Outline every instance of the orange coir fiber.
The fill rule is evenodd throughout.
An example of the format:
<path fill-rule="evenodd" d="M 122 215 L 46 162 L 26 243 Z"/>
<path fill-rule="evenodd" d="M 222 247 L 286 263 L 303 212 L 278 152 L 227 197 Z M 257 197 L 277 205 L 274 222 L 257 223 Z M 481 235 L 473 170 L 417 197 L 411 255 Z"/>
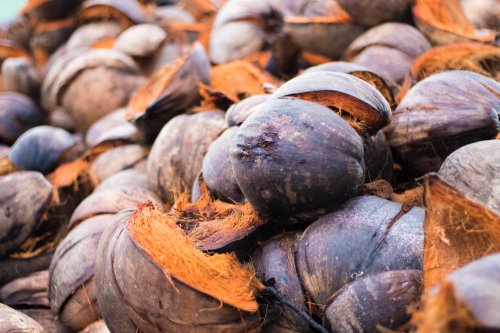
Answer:
<path fill-rule="evenodd" d="M 165 275 L 175 288 L 175 280 L 181 281 L 187 285 L 222 302 L 248 312 L 254 312 L 258 310 L 256 296 L 264 287 L 256 277 L 254 273 L 243 267 L 234 254 L 219 254 L 209 255 L 197 250 L 194 243 L 175 223 L 176 217 L 171 214 L 165 214 L 150 204 L 146 204 L 139 207 L 132 216 L 128 226 L 128 232 L 137 245 L 156 263 L 162 268 Z"/>

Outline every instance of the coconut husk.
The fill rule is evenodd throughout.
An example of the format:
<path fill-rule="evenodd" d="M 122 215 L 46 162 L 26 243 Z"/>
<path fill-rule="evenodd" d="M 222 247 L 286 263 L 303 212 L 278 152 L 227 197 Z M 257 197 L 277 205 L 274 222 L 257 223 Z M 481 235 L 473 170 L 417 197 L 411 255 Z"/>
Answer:
<path fill-rule="evenodd" d="M 470 199 L 443 181 L 435 174 L 429 174 L 424 178 L 425 186 L 425 205 L 427 213 L 424 225 L 425 232 L 424 253 L 424 287 L 427 291 L 435 284 L 440 282 L 451 272 L 480 257 L 500 251 L 500 216 L 495 212 L 490 210 L 482 204 Z"/>

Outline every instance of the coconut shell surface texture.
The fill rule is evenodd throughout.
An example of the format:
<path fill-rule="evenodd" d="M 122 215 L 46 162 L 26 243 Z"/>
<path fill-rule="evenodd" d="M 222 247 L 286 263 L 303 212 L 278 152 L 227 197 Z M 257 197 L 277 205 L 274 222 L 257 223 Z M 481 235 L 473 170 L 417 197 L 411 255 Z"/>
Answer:
<path fill-rule="evenodd" d="M 500 0 L 25 0 L 18 13 L 0 23 L 0 332 L 101 333 L 257 333 L 361 332 L 458 333 L 499 331 L 500 174 Z M 0 1 L 0 18 L 6 7 L 15 1 Z"/>

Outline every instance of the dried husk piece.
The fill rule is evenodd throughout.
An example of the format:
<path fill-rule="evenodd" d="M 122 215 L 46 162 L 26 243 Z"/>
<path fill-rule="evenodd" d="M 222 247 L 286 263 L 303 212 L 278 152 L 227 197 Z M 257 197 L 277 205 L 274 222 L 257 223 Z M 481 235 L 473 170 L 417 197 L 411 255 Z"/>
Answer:
<path fill-rule="evenodd" d="M 96 191 L 84 200 L 81 203 L 76 209 L 71 217 L 68 227 L 70 229 L 75 228 L 78 224 L 87 219 L 94 216 L 106 214 L 115 214 L 125 209 L 133 208 L 142 203 L 150 201 L 159 207 L 164 207 L 162 201 L 153 193 L 146 189 L 127 186 L 123 186 L 121 187 L 113 187 Z"/>
<path fill-rule="evenodd" d="M 430 174 L 425 177 L 425 206 L 427 213 L 424 225 L 425 230 L 424 257 L 423 267 L 424 271 L 424 288 L 428 291 L 433 285 L 442 281 L 448 274 L 457 269 L 480 257 L 500 251 L 500 215 L 489 209 L 481 203 L 471 199 L 439 178 L 436 174 Z"/>
<path fill-rule="evenodd" d="M 500 127 L 499 117 L 500 103 L 500 84 L 490 78 L 468 71 L 445 71 L 431 76 L 421 81 L 409 90 L 395 111 L 391 123 L 385 131 L 388 140 L 396 160 L 402 161 L 414 174 L 421 175 L 427 172 L 437 171 L 446 157 L 458 148 L 473 142 L 494 138 L 497 134 Z"/>
<path fill-rule="evenodd" d="M 439 285 L 424 297 L 422 308 L 413 316 L 412 322 L 416 327 L 416 333 L 441 332 L 445 333 L 458 332 L 492 332 L 500 329 L 500 321 L 498 315 L 498 311 L 500 307 L 500 285 L 497 278 L 500 273 L 500 254 L 494 254 L 474 261 L 448 275 Z"/>
<path fill-rule="evenodd" d="M 353 21 L 358 24 L 369 27 L 377 25 L 383 22 L 392 21 L 403 21 L 410 13 L 410 9 L 416 0 L 393 0 L 389 1 L 385 0 L 379 0 L 366 2 L 362 0 L 336 0 L 341 7 L 351 16 Z"/>
<path fill-rule="evenodd" d="M 70 16 L 73 13 L 78 9 L 83 0 L 29 0 L 27 4 L 22 8 L 21 13 L 27 16 L 30 21 L 35 22 L 42 22 L 51 21 L 59 19 Z"/>
<path fill-rule="evenodd" d="M 113 219 L 113 214 L 104 214 L 87 219 L 74 228 L 70 232 L 58 246 L 50 265 L 49 297 L 51 310 L 64 325 L 75 331 L 82 329 L 100 318 L 100 314 L 96 299 L 94 276 L 94 265 L 97 247 L 102 233 Z"/>
<path fill-rule="evenodd" d="M 44 116 L 42 112 L 34 102 L 28 97 L 18 93 L 12 92 L 2 92 L 0 95 L 0 142 L 8 144 L 12 144 L 25 132 L 31 128 L 42 124 L 44 120 Z"/>
<path fill-rule="evenodd" d="M 212 105 L 218 108 L 225 110 L 231 105 L 251 96 L 264 93 L 264 83 L 269 81 L 270 77 L 249 62 L 245 61 L 237 61 L 215 66 L 212 68 L 211 75 L 210 86 L 200 85 L 201 93 L 204 98 L 203 105 Z"/>
<path fill-rule="evenodd" d="M 344 54 L 344 59 L 370 69 L 384 78 L 394 91 L 398 90 L 400 84 L 402 84 L 406 75 L 410 70 L 413 60 L 421 54 L 428 50 L 431 46 L 422 33 L 410 25 L 402 23 L 386 23 L 368 30 L 351 43 Z"/>
<path fill-rule="evenodd" d="M 372 86 L 364 81 L 352 75 L 336 72 L 321 71 L 323 72 L 316 72 L 306 73 L 287 82 L 277 89 L 273 94 L 273 99 L 299 99 L 318 103 L 335 111 L 350 125 L 361 135 L 373 134 L 390 122 L 391 116 L 391 108 L 381 93 Z"/>
<path fill-rule="evenodd" d="M 202 173 L 205 183 L 211 194 L 215 197 L 228 202 L 241 202 L 244 200 L 244 196 L 235 178 L 232 167 L 229 154 L 230 148 L 238 133 L 238 127 L 231 127 L 225 131 L 215 140 L 211 144 L 203 160 L 202 167 Z"/>
<path fill-rule="evenodd" d="M 9 307 L 5 305 L 0 303 L 0 330 L 7 332 L 15 332 L 38 333 L 45 333 L 45 330 L 37 322 L 26 315 Z"/>
<path fill-rule="evenodd" d="M 296 305 L 301 310 L 306 311 L 305 298 L 298 276 L 295 263 L 295 243 L 300 234 L 285 233 L 274 237 L 261 244 L 252 256 L 252 261 L 256 269 L 257 275 L 261 281 L 267 281 L 274 279 L 274 287 L 285 297 Z M 279 307 L 277 318 L 270 318 L 274 314 L 270 312 L 277 309 L 268 308 L 266 317 L 269 323 L 263 328 L 263 332 L 291 333 L 292 332 L 309 332 L 308 323 L 301 317 L 287 307 Z"/>
<path fill-rule="evenodd" d="M 252 272 L 243 267 L 232 254 L 216 254 L 209 256 L 196 249 L 194 243 L 170 219 L 159 210 L 150 205 L 142 205 L 135 212 L 125 211 L 117 215 L 112 226 L 105 231 L 99 245 L 96 266 L 96 279 L 98 302 L 109 330 L 126 333 L 138 330 L 145 332 L 186 331 L 195 332 L 257 332 L 259 323 L 258 306 L 256 297 L 263 287 Z M 144 299 L 144 293 L 152 296 Z M 165 246 L 159 244 L 170 244 Z"/>
<path fill-rule="evenodd" d="M 2 213 L 0 216 L 0 258 L 13 251 L 18 250 L 20 246 L 32 233 L 41 221 L 48 209 L 52 198 L 52 186 L 40 173 L 28 171 L 26 172 L 20 171 L 6 176 L 0 177 L 0 204 Z"/>
<path fill-rule="evenodd" d="M 417 0 L 412 10 L 414 18 L 418 28 L 435 45 L 443 45 L 460 42 L 475 41 L 486 43 L 494 43 L 497 35 L 496 31 L 485 29 L 476 30 L 467 19 L 462 9 L 460 0 Z"/>
<path fill-rule="evenodd" d="M 257 106 L 271 99 L 271 94 L 258 94 L 247 98 L 237 103 L 232 105 L 227 111 L 225 116 L 227 125 L 230 126 L 238 126 L 242 124 L 251 114 L 257 110 Z"/>
<path fill-rule="evenodd" d="M 337 291 L 349 283 L 360 278 L 387 271 L 402 270 L 420 270 L 422 263 L 424 210 L 417 207 L 409 208 L 393 202 L 371 196 L 363 196 L 349 200 L 337 210 L 322 217 L 308 227 L 297 244 L 296 261 L 298 274 L 302 285 L 306 291 L 320 309 L 327 304 Z"/>
<path fill-rule="evenodd" d="M 411 76 L 414 81 L 419 81 L 437 72 L 449 70 L 466 70 L 471 71 L 493 78 L 500 79 L 500 48 L 496 46 L 477 43 L 461 43 L 435 47 L 415 59 L 411 69 Z"/>
<path fill-rule="evenodd" d="M 93 22 L 87 23 L 77 28 L 71 35 L 71 36 L 65 44 L 64 48 L 68 50 L 73 50 L 79 48 L 87 48 L 92 46 L 99 42 L 112 39 L 118 37 L 123 30 L 123 28 L 119 23 L 111 21 L 105 22 Z"/>
<path fill-rule="evenodd" d="M 48 60 L 51 54 L 67 40 L 74 30 L 76 25 L 76 20 L 72 17 L 45 23 L 37 24 L 32 38 L 30 44 L 32 50 L 38 66 L 43 66 Z"/>
<path fill-rule="evenodd" d="M 470 198 L 483 204 L 491 210 L 495 211 L 500 215 L 500 169 L 496 166 L 500 165 L 500 140 L 488 140 L 470 144 L 457 150 L 446 158 L 438 172 L 439 177 L 450 185 Z"/>
<path fill-rule="evenodd" d="M 38 102 L 42 79 L 40 74 L 38 71 L 28 59 L 24 58 L 8 58 L 2 63 L 1 74 L 3 81 L 3 90 L 22 94 Z"/>
<path fill-rule="evenodd" d="M 210 65 L 202 44 L 196 43 L 187 55 L 177 60 L 173 66 L 167 65 L 158 70 L 133 96 L 128 106 L 129 110 L 127 118 L 135 124 L 144 135 L 147 141 L 154 140 L 164 125 L 171 119 L 177 115 L 186 111 L 200 101 L 201 98 L 198 89 L 199 81 L 207 85 L 210 81 Z"/>
<path fill-rule="evenodd" d="M 397 329 L 410 319 L 410 313 L 418 304 L 422 290 L 421 280 L 423 275 L 420 270 L 394 270 L 375 274 L 359 278 L 355 280 L 337 292 L 326 307 L 323 322 L 330 332 L 344 332 L 348 331 L 359 332 L 375 332 L 385 329 Z"/>
<path fill-rule="evenodd" d="M 32 128 L 25 132 L 19 137 L 11 148 L 6 162 L 11 163 L 16 169 L 38 171 L 46 174 L 62 163 L 75 159 L 82 149 L 77 138 L 69 133 L 61 129 L 49 126 L 38 126 Z M 0 174 L 2 173 L 0 166 Z"/>
<path fill-rule="evenodd" d="M 389 86 L 382 77 L 365 67 L 352 63 L 341 61 L 334 62 L 329 62 L 314 66 L 310 67 L 303 72 L 307 73 L 320 71 L 337 72 L 353 75 L 365 81 L 375 87 L 384 97 L 390 105 L 392 109 L 395 108 L 395 102 L 393 94 Z"/>
<path fill-rule="evenodd" d="M 163 128 L 152 147 L 148 158 L 147 167 L 148 181 L 150 188 L 161 196 L 168 204 L 174 204 L 174 195 L 190 190 L 195 179 L 202 167 L 203 159 L 211 143 L 217 138 L 224 128 L 224 114 L 219 111 L 204 111 L 189 115 L 180 115 L 173 118 Z"/>
<path fill-rule="evenodd" d="M 135 0 L 87 0 L 82 6 L 78 17 L 81 22 L 102 21 L 118 21 L 122 27 L 127 28 L 133 25 L 145 23 L 148 21 L 147 13 L 145 9 L 140 3 Z"/>
<path fill-rule="evenodd" d="M 266 103 L 242 124 L 230 150 L 230 158 L 236 180 L 246 198 L 259 213 L 267 217 L 309 220 L 325 213 L 360 190 L 364 177 L 363 147 L 361 137 L 338 115 L 322 105 L 297 99 L 278 99 Z"/>
<path fill-rule="evenodd" d="M 99 182 L 101 182 L 112 175 L 120 171 L 127 169 L 134 169 L 145 170 L 145 165 L 149 151 L 146 147 L 137 144 L 133 145 L 125 145 L 113 148 L 100 155 L 93 161 L 91 170 Z"/>

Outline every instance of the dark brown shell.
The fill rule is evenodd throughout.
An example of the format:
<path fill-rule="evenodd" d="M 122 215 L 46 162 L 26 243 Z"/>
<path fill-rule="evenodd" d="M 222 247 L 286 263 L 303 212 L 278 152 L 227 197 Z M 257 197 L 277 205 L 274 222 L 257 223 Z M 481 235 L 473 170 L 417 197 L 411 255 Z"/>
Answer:
<path fill-rule="evenodd" d="M 360 277 L 391 270 L 421 269 L 423 250 L 423 222 L 425 213 L 423 209 L 416 207 L 408 211 L 403 208 L 401 204 L 370 196 L 363 196 L 349 200 L 336 211 L 324 216 L 308 227 L 297 244 L 296 263 L 301 284 L 317 305 L 326 305 L 332 296 L 341 288 Z"/>
<path fill-rule="evenodd" d="M 60 164 L 72 158 L 76 157 L 80 150 L 79 143 L 76 137 L 61 129 L 49 126 L 37 126 L 27 131 L 19 137 L 9 151 L 9 159 L 16 167 L 22 170 L 29 170 L 38 171 L 43 173 L 47 173 L 51 171 Z"/>
<path fill-rule="evenodd" d="M 357 193 L 364 179 L 364 169 L 362 141 L 358 134 L 335 113 L 319 104 L 300 100 L 278 99 L 267 103 L 243 123 L 231 148 L 230 157 L 235 177 L 246 198 L 258 212 L 266 216 L 281 217 L 295 217 L 303 219 L 310 219 L 323 214 L 351 196 Z"/>
<path fill-rule="evenodd" d="M 383 179 L 390 181 L 393 175 L 393 159 L 389 144 L 383 132 L 379 131 L 376 135 L 368 137 L 363 139 L 365 169 L 365 182 L 367 183 L 378 180 Z"/>
<path fill-rule="evenodd" d="M 224 127 L 224 116 L 222 112 L 205 111 L 190 115 L 179 115 L 174 118 L 163 128 L 151 149 L 148 159 L 147 170 L 149 187 L 170 204 L 174 204 L 174 196 L 190 190 L 195 179 L 202 166 L 203 159 L 211 143 L 217 138 Z"/>
<path fill-rule="evenodd" d="M 59 19 L 70 16 L 71 14 L 75 12 L 83 1 L 83 0 L 32 0 L 22 9 L 22 13 L 28 17 L 32 22 L 40 22 L 51 21 Z"/>
<path fill-rule="evenodd" d="M 147 158 L 149 150 L 145 147 L 140 145 L 125 145 L 110 149 L 97 157 L 93 163 L 91 169 L 92 173 L 96 176 L 98 181 L 102 181 L 114 174 L 120 171 L 128 169 L 141 168 L 141 164 L 144 164 Z"/>
<path fill-rule="evenodd" d="M 202 169 L 203 178 L 211 194 L 222 200 L 232 202 L 240 202 L 244 200 L 244 197 L 234 176 L 229 154 L 230 148 L 238 132 L 238 127 L 231 127 L 225 131 L 213 142 L 211 144 L 203 160 Z"/>
<path fill-rule="evenodd" d="M 237 103 L 232 105 L 227 111 L 225 116 L 228 126 L 239 126 L 255 111 L 257 106 L 271 99 L 271 95 L 267 94 L 257 94 L 249 97 Z"/>
<path fill-rule="evenodd" d="M 74 330 L 82 329 L 100 318 L 100 314 L 96 299 L 94 279 L 94 263 L 96 256 L 97 245 L 103 231 L 112 220 L 113 215 L 106 214 L 89 218 L 74 228 L 70 232 L 59 245 L 52 259 L 50 269 L 49 297 L 51 310 L 63 324 Z"/>
<path fill-rule="evenodd" d="M 33 273 L 28 276 L 19 278 L 10 282 L 2 287 L 0 290 L 0 301 L 5 304 L 14 307 L 23 307 L 27 306 L 38 307 L 49 307 L 48 296 L 47 292 L 48 288 L 49 274 L 47 270 Z"/>
<path fill-rule="evenodd" d="M 500 127 L 499 117 L 500 107 L 500 84 L 494 80 L 473 72 L 465 71 L 447 71 L 435 74 L 420 82 L 410 89 L 394 113 L 393 119 L 385 132 L 395 157 L 403 162 L 415 173 L 420 175 L 431 171 L 437 171 L 446 157 L 455 150 L 472 142 L 494 138 Z"/>
<path fill-rule="evenodd" d="M 383 272 L 356 279 L 336 293 L 325 309 L 324 323 L 330 332 L 376 332 L 380 326 L 389 329 L 396 329 L 409 320 L 411 311 L 417 306 L 422 290 L 422 273 L 418 270 L 398 270 Z"/>
<path fill-rule="evenodd" d="M 455 188 L 463 193 L 468 197 L 482 203 L 490 209 L 495 211 L 500 215 L 500 184 L 498 180 L 500 179 L 500 147 L 500 140 L 488 140 L 474 143 L 465 146 L 457 150 L 448 156 L 441 166 L 438 173 L 439 177 Z"/>
<path fill-rule="evenodd" d="M 2 92 L 0 95 L 0 142 L 8 144 L 11 144 L 15 142 L 21 134 L 33 127 L 43 124 L 44 119 L 42 113 L 35 103 L 29 98 L 18 93 L 12 93 Z"/>
<path fill-rule="evenodd" d="M 350 15 L 355 22 L 361 25 L 370 27 L 388 21 L 400 21 L 405 19 L 409 16 L 411 7 L 416 0 L 374 0 L 367 2 L 360 0 L 337 0 L 338 4 Z"/>
<path fill-rule="evenodd" d="M 23 172 L 19 171 L 7 176 L 0 177 L 0 209 L 3 213 L 0 216 L 0 258 L 17 249 L 31 234 L 39 223 L 42 217 L 47 211 L 52 198 L 52 186 L 39 172 Z"/>
<path fill-rule="evenodd" d="M 274 287 L 287 299 L 292 302 L 301 310 L 306 311 L 305 298 L 298 276 L 295 263 L 295 241 L 301 235 L 297 234 L 283 234 L 270 239 L 263 244 L 260 244 L 258 249 L 254 253 L 252 258 L 257 274 L 262 281 L 266 281 L 270 279 L 274 279 L 275 283 Z M 296 332 L 308 332 L 308 323 L 301 317 L 287 307 L 283 306 L 280 310 L 279 317 L 273 320 L 263 328 L 263 332 L 272 332 L 287 333 Z"/>
<path fill-rule="evenodd" d="M 144 252 L 129 234 L 127 227 L 132 215 L 133 211 L 124 211 L 116 215 L 112 226 L 105 231 L 99 245 L 96 266 L 96 280 L 98 301 L 106 323 L 112 332 L 133 333 L 139 329 L 146 333 L 173 332 L 256 332 L 258 323 L 253 317 L 198 291 L 170 275 L 170 283 L 161 267 Z M 201 309 L 213 309 L 205 312 Z M 151 297 L 144 298 L 144 294 Z"/>
<path fill-rule="evenodd" d="M 3 80 L 3 87 L 4 91 L 16 92 L 27 96 L 36 101 L 39 99 L 41 84 L 42 80 L 40 74 L 34 66 L 25 58 L 8 58 L 2 63 L 1 72 Z"/>
<path fill-rule="evenodd" d="M 37 333 L 45 333 L 45 330 L 37 322 L 26 315 L 7 306 L 3 304 L 0 304 L 0 331 L 7 332 L 14 332 Z"/>
<path fill-rule="evenodd" d="M 372 86 L 364 81 L 352 75 L 336 72 L 312 72 L 301 75 L 287 82 L 277 89 L 273 94 L 273 98 L 296 98 L 318 103 L 328 107 L 337 109 L 360 122 L 360 127 L 370 133 L 374 133 L 389 123 L 391 116 L 391 108 L 381 93 Z"/>
<path fill-rule="evenodd" d="M 210 80 L 210 63 L 203 47 L 200 43 L 196 43 L 187 55 L 178 60 L 174 66 L 166 66 L 158 70 L 149 81 L 138 90 L 131 99 L 128 107 L 130 111 L 127 117 L 130 120 L 138 127 L 148 141 L 152 141 L 158 134 L 164 125 L 175 116 L 186 111 L 200 101 L 200 96 L 198 86 L 199 82 L 208 84 Z"/>

